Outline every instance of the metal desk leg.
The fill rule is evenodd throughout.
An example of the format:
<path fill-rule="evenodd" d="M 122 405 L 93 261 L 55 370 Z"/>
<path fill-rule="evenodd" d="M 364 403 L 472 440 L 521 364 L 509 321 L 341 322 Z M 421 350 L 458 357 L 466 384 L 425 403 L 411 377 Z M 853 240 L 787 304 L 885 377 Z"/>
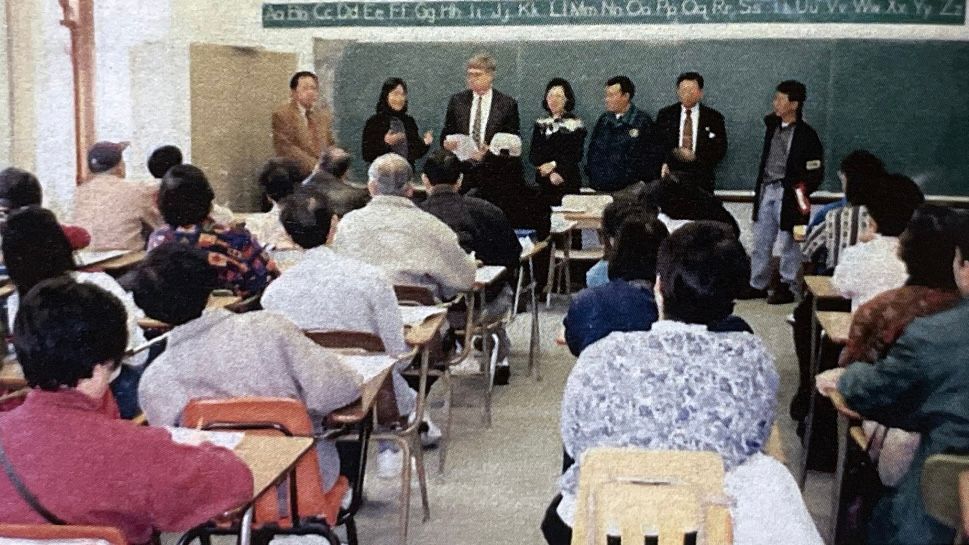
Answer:
<path fill-rule="evenodd" d="M 837 422 L 838 454 L 837 462 L 832 490 L 832 512 L 829 533 L 828 543 L 833 545 L 836 543 L 837 533 L 841 503 L 841 494 L 843 482 L 848 443 L 850 439 L 849 432 L 850 423 L 845 415 L 838 413 Z"/>
<path fill-rule="evenodd" d="M 812 313 L 811 317 L 812 323 L 811 354 L 809 376 L 810 397 L 808 413 L 806 419 L 802 444 L 801 472 L 799 476 L 799 486 L 802 491 L 805 485 L 807 472 L 808 460 L 813 432 L 813 424 L 817 400 L 817 390 L 813 383 L 820 366 L 820 353 L 821 341 L 818 330 L 817 312 L 818 298 L 814 296 L 812 306 Z"/>
<path fill-rule="evenodd" d="M 254 504 L 250 504 L 247 508 L 242 518 L 239 535 L 237 541 L 237 545 L 251 545 L 252 537 L 252 525 L 254 513 Z"/>
<path fill-rule="evenodd" d="M 545 286 L 546 300 L 546 308 L 550 308 L 552 291 L 553 289 L 553 284 L 555 277 L 555 256 L 557 243 L 555 234 L 548 237 L 550 242 L 549 247 L 549 264 L 547 277 L 547 281 Z"/>
<path fill-rule="evenodd" d="M 542 381 L 540 366 L 539 352 L 540 346 L 540 331 L 538 307 L 536 297 L 536 284 L 534 280 L 533 262 L 529 257 L 529 273 L 532 281 L 530 291 L 532 316 L 531 325 L 531 332 L 529 348 L 529 374 L 531 374 L 533 369 L 536 381 Z"/>

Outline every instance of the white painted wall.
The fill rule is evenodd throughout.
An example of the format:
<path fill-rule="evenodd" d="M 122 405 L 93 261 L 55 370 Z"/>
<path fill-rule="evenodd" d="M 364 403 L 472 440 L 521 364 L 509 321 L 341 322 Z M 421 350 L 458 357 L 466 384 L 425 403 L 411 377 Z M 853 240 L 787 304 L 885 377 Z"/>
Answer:
<path fill-rule="evenodd" d="M 188 44 L 195 42 L 252 46 L 297 53 L 299 67 L 312 70 L 314 38 L 368 41 L 446 41 L 587 40 L 638 39 L 646 41 L 674 41 L 694 39 L 749 39 L 754 36 L 764 38 L 815 39 L 850 38 L 921 40 L 969 40 L 969 26 L 867 25 L 861 24 L 758 24 L 566 26 L 447 28 L 262 29 L 260 0 L 155 0 L 135 3 L 130 0 L 97 0 L 95 13 L 97 60 L 96 89 L 96 123 L 98 139 L 132 140 L 132 146 L 127 153 L 130 177 L 147 177 L 144 163 L 148 153 L 158 145 L 175 142 L 190 156 L 190 129 Z M 35 56 L 32 87 L 33 91 L 32 127 L 36 136 L 29 152 L 12 153 L 13 160 L 34 168 L 45 185 L 48 204 L 60 214 L 69 214 L 73 197 L 73 117 L 68 32 L 59 25 L 60 9 L 53 0 L 17 0 L 15 9 L 33 9 L 37 16 L 30 42 Z M 0 90 L 10 88 L 0 80 Z M 237 100 L 245 100 L 242 89 Z M 13 111 L 30 111 L 16 106 Z M 5 50 L 0 47 L 0 62 Z"/>

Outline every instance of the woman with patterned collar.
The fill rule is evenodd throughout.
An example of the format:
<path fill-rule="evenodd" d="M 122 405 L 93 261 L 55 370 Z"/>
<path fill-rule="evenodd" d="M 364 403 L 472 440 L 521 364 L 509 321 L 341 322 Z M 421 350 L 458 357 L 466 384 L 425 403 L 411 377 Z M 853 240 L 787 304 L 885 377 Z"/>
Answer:
<path fill-rule="evenodd" d="M 581 182 L 580 168 L 587 131 L 581 119 L 574 114 L 575 98 L 572 88 L 567 80 L 560 78 L 555 78 L 548 82 L 542 106 L 550 115 L 536 120 L 533 130 L 529 159 L 536 169 L 536 180 L 551 205 L 556 206 L 561 204 L 563 194 L 579 194 Z"/>
<path fill-rule="evenodd" d="M 735 295 L 743 289 L 749 274 L 749 259 L 726 225 L 700 220 L 676 230 L 661 245 L 657 261 L 656 297 L 660 318 L 648 332 L 616 332 L 584 349 L 569 377 L 563 394 L 561 432 L 566 453 L 578 462 L 567 468 L 560 481 L 561 493 L 548 509 L 541 528 L 549 545 L 569 544 L 575 512 L 581 457 L 590 448 L 602 446 L 624 446 L 663 450 L 698 450 L 715 452 L 722 457 L 726 470 L 725 491 L 732 499 L 733 536 L 735 545 L 765 545 L 778 543 L 821 544 L 821 539 L 804 504 L 794 479 L 782 463 L 759 452 L 769 436 L 774 416 L 779 379 L 771 354 L 763 341 L 748 332 L 712 332 L 707 326 L 731 315 Z"/>

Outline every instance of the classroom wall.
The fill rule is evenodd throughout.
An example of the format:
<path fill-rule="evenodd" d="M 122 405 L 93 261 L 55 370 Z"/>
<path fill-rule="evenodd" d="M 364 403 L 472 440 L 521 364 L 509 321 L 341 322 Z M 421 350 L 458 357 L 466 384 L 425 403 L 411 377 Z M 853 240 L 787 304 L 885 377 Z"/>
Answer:
<path fill-rule="evenodd" d="M 238 0 L 233 2 L 186 0 L 152 0 L 133 9 L 129 0 L 97 0 L 95 18 L 97 28 L 96 123 L 99 138 L 131 139 L 132 147 L 127 154 L 130 176 L 146 177 L 144 162 L 148 152 L 158 144 L 174 142 L 190 154 L 191 142 L 187 140 L 190 124 L 188 45 L 193 42 L 264 47 L 268 50 L 296 53 L 299 68 L 314 67 L 314 40 L 353 40 L 373 42 L 567 40 L 638 40 L 667 43 L 703 39 L 787 38 L 809 40 L 834 38 L 969 41 L 969 26 L 870 25 L 860 24 L 750 24 L 500 27 L 299 29 L 269 30 L 261 28 L 261 0 Z M 17 55 L 8 55 L 9 77 L 5 86 L 0 79 L 0 92 L 13 97 L 7 109 L 11 120 L 10 163 L 35 170 L 45 185 L 47 203 L 60 214 L 70 216 L 74 190 L 73 121 L 68 32 L 58 22 L 61 16 L 58 3 L 50 0 L 16 0 L 16 9 L 7 10 L 8 43 L 16 43 Z M 226 100 L 244 100 L 244 90 L 229 90 Z"/>

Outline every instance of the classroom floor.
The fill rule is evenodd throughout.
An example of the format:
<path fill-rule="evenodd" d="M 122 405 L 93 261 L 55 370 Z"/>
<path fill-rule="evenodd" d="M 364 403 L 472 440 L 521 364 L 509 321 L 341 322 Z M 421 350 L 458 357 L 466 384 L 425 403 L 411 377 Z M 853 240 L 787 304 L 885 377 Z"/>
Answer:
<path fill-rule="evenodd" d="M 545 544 L 538 526 L 551 499 L 556 493 L 562 454 L 558 428 L 561 393 L 575 358 L 563 347 L 553 343 L 568 303 L 561 295 L 550 309 L 541 308 L 543 382 L 535 382 L 526 372 L 529 315 L 520 314 L 508 330 L 515 348 L 511 358 L 512 374 L 510 385 L 496 388 L 493 403 L 493 426 L 487 429 L 483 423 L 480 392 L 484 382 L 470 377 L 458 382 L 451 443 L 444 476 L 437 473 L 437 451 L 425 451 L 431 514 L 431 520 L 422 524 L 420 500 L 415 476 L 411 494 L 410 544 L 445 545 Z M 801 451 L 786 409 L 796 386 L 797 367 L 787 317 L 794 305 L 770 306 L 763 301 L 738 303 L 736 310 L 772 348 L 782 380 L 777 413 L 789 466 L 795 473 Z M 357 518 L 361 545 L 397 545 L 399 478 L 385 481 L 376 477 L 376 451 L 372 449 L 365 491 L 366 502 Z M 807 504 L 823 537 L 829 525 L 831 476 L 812 472 L 807 480 Z M 294 538 L 288 545 L 323 544 L 312 538 Z M 436 422 L 440 422 L 439 409 L 431 412 Z M 174 544 L 173 536 L 165 536 L 166 545 Z"/>

